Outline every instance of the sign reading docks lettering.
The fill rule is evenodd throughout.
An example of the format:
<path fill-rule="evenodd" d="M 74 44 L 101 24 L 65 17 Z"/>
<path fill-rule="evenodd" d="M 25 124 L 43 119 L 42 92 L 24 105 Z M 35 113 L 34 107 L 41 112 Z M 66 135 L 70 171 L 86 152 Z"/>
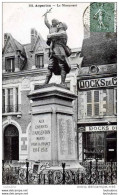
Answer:
<path fill-rule="evenodd" d="M 91 131 L 89 132 L 96 131 L 116 131 L 117 129 L 117 125 L 105 125 L 101 126 L 87 126 L 85 127 L 85 131 L 89 131 L 87 132 Z"/>
<path fill-rule="evenodd" d="M 108 77 L 106 78 L 101 78 L 86 80 L 79 80 L 79 89 L 84 89 L 95 88 L 104 87 L 108 87 L 117 86 L 117 77 Z"/>

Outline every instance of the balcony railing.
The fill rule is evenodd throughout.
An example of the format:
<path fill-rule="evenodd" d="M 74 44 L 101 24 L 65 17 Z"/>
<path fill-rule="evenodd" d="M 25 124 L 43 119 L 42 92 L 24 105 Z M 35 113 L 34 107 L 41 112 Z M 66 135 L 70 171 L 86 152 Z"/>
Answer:
<path fill-rule="evenodd" d="M 15 112 L 20 112 L 21 110 L 21 105 L 20 104 L 16 104 L 14 105 L 7 105 L 3 107 L 2 108 L 2 113 L 6 113 Z"/>

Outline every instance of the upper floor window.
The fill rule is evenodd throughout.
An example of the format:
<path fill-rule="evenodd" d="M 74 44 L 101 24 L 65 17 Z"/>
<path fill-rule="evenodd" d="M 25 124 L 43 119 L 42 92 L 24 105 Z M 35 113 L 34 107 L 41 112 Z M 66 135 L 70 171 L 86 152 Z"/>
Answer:
<path fill-rule="evenodd" d="M 99 90 L 95 90 L 91 91 L 88 91 L 87 94 L 87 116 L 98 116 L 99 114 L 99 108 L 100 104 L 99 95 Z"/>
<path fill-rule="evenodd" d="M 86 92 L 87 101 L 86 104 L 87 104 L 86 108 L 86 112 L 87 116 L 103 116 L 117 114 L 117 89 L 115 88 L 111 89 L 107 89 L 97 90 L 91 90 Z"/>
<path fill-rule="evenodd" d="M 10 57 L 8 58 L 9 57 L 5 58 L 5 70 L 8 72 L 14 72 L 15 70 L 15 62 L 14 64 L 15 58 L 14 57 Z"/>
<path fill-rule="evenodd" d="M 79 91 L 78 102 L 79 107 L 78 110 L 78 117 L 81 118 L 101 117 L 101 118 L 105 116 L 113 116 L 117 114 L 117 89 L 115 88 L 108 88 L 104 89 L 99 89 L 91 90 L 93 89 L 86 91 L 88 90 L 85 90 Z"/>
<path fill-rule="evenodd" d="M 37 68 L 43 68 L 44 66 L 44 58 L 43 54 L 36 54 L 35 57 L 35 64 Z"/>
<path fill-rule="evenodd" d="M 3 89 L 2 94 L 2 111 L 3 113 L 16 112 L 20 111 L 20 107 L 18 99 L 18 87 L 13 87 L 15 88 L 7 88 Z"/>

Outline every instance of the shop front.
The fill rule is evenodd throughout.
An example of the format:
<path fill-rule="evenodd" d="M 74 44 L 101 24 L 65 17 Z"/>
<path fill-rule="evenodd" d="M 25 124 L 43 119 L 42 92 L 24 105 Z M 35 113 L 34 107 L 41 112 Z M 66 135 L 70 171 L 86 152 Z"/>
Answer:
<path fill-rule="evenodd" d="M 117 160 L 117 126 L 115 125 L 95 125 L 91 126 L 83 126 L 84 131 L 82 133 L 82 161 L 95 160 L 97 159 L 104 162 L 116 162 Z"/>

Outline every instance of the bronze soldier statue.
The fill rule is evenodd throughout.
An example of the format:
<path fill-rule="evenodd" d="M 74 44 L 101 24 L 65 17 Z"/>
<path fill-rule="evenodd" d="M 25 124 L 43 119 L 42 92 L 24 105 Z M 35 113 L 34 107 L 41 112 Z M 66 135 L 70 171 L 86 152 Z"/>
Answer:
<path fill-rule="evenodd" d="M 67 29 L 67 25 L 65 23 L 59 22 L 58 23 L 55 30 L 54 28 L 54 32 L 51 32 L 50 30 L 50 34 L 47 36 L 48 40 L 47 42 L 50 42 L 50 51 L 49 60 L 48 71 L 46 77 L 45 84 L 48 84 L 52 76 L 52 72 L 53 73 L 56 75 L 61 75 L 61 84 L 64 85 L 65 85 L 66 73 L 67 75 L 70 71 L 70 66 L 68 60 L 69 55 L 70 57 L 71 51 L 67 45 L 67 35 L 66 31 Z"/>

